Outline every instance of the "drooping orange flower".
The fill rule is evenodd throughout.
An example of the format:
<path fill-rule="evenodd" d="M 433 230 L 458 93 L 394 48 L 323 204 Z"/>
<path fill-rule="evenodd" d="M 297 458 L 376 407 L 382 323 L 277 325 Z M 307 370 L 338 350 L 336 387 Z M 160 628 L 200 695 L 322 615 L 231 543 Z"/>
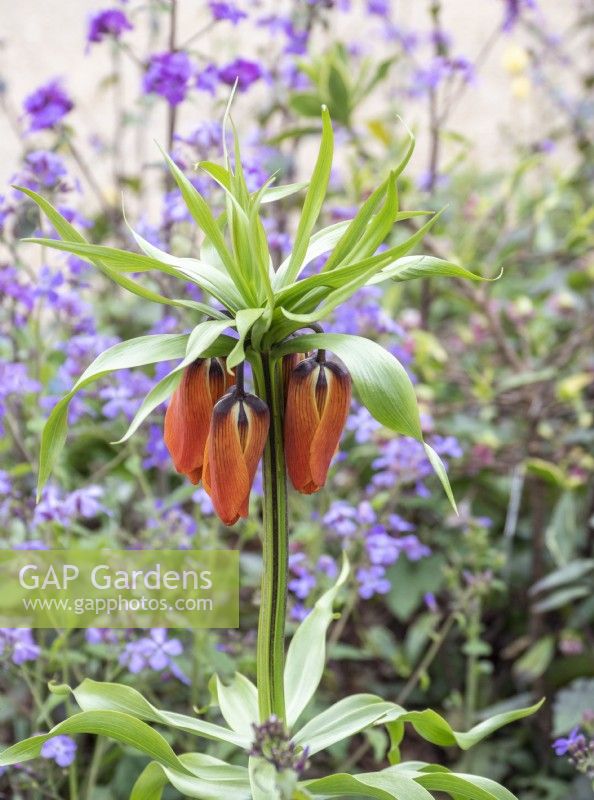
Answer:
<path fill-rule="evenodd" d="M 205 451 L 203 485 L 212 500 L 216 512 L 225 525 L 232 525 L 241 517 L 247 517 L 249 508 L 249 497 L 258 464 L 262 456 L 268 433 L 270 417 L 267 405 L 256 396 L 233 389 L 214 405 L 209 433 Z"/>
<path fill-rule="evenodd" d="M 224 360 L 217 358 L 197 359 L 185 369 L 180 383 L 173 395 L 166 412 L 164 426 L 164 440 L 177 472 L 187 475 L 192 483 L 197 484 L 201 480 L 203 467 L 204 452 L 209 430 L 212 411 L 215 404 L 234 381 L 234 375 L 227 373 Z"/>
<path fill-rule="evenodd" d="M 318 491 L 325 483 L 330 463 L 337 448 L 348 415 L 351 399 L 351 378 L 346 370 L 334 362 L 327 362 L 323 354 L 302 361 L 293 369 L 288 385 L 284 427 L 284 440 L 288 474 L 295 488 L 301 493 L 310 494 Z"/>

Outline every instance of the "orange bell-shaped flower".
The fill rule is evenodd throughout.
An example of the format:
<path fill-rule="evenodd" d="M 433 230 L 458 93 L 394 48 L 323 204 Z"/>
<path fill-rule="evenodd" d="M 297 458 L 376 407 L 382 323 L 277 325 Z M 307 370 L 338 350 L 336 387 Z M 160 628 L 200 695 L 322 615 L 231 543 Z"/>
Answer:
<path fill-rule="evenodd" d="M 240 518 L 248 515 L 250 493 L 258 464 L 262 456 L 268 433 L 270 417 L 267 405 L 259 398 L 235 388 L 217 402 L 213 410 L 211 424 L 205 451 L 203 485 L 212 500 L 216 512 L 225 525 L 232 525 Z"/>
<path fill-rule="evenodd" d="M 215 358 L 197 360 L 185 369 L 180 383 L 173 395 L 166 412 L 164 426 L 164 441 L 171 456 L 176 470 L 185 475 L 195 484 L 199 483 L 202 474 L 205 446 L 207 439 L 212 411 L 215 404 L 234 381 L 235 377 L 226 371 L 224 360 Z"/>
<path fill-rule="evenodd" d="M 350 375 L 344 368 L 333 362 L 327 362 L 321 350 L 317 356 L 302 361 L 292 370 L 287 393 L 284 428 L 284 436 L 287 470 L 294 487 L 301 493 L 310 494 L 318 491 L 325 483 L 330 463 L 337 448 L 348 415 L 352 392 Z"/>

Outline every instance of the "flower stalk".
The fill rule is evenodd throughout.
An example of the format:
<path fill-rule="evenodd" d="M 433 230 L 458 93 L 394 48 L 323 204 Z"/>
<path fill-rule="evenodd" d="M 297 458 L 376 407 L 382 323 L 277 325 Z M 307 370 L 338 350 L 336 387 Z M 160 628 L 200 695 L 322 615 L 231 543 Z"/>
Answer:
<path fill-rule="evenodd" d="M 288 552 L 287 482 L 283 438 L 283 406 L 282 373 L 279 361 L 271 358 L 269 353 L 262 353 L 254 367 L 254 375 L 259 396 L 263 398 L 269 407 L 271 416 L 269 434 L 263 457 L 264 507 L 263 526 L 263 566 L 257 647 L 257 680 L 260 718 L 263 722 L 274 715 L 281 720 L 285 719 L 284 668 L 285 652 L 285 623 L 287 599 Z"/>

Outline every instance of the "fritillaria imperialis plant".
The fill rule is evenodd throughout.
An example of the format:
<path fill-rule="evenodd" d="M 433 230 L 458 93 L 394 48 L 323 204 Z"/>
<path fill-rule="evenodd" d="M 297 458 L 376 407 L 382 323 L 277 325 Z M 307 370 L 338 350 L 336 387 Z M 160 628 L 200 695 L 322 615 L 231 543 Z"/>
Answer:
<path fill-rule="evenodd" d="M 149 301 L 180 307 L 194 317 L 191 333 L 144 336 L 115 345 L 99 355 L 50 415 L 42 437 L 39 488 L 43 487 L 66 440 L 68 405 L 75 392 L 112 371 L 179 359 L 179 363 L 147 394 L 122 441 L 131 436 L 151 411 L 170 397 L 163 436 L 177 470 L 194 483 L 202 482 L 221 520 L 229 526 L 249 514 L 249 495 L 258 465 L 263 456 L 264 501 L 262 534 L 263 570 L 255 684 L 239 673 L 227 686 L 215 675 L 212 694 L 227 725 L 157 709 L 132 687 L 85 680 L 78 688 L 53 687 L 54 692 L 72 693 L 81 710 L 46 733 L 11 747 L 0 754 L 0 765 L 19 763 L 38 756 L 45 741 L 59 734 L 96 733 L 132 746 L 152 758 L 132 789 L 131 800 L 158 800 L 168 782 L 186 797 L 222 800 L 259 800 L 343 796 L 431 800 L 433 791 L 479 800 L 510 800 L 514 796 L 491 780 L 453 773 L 442 767 L 419 762 L 400 763 L 399 746 L 407 721 L 430 743 L 468 748 L 503 725 L 532 713 L 536 707 L 511 711 L 484 721 L 467 733 L 457 733 L 433 710 L 408 712 L 395 703 L 367 693 L 344 698 L 304 724 L 299 722 L 317 689 L 324 669 L 326 632 L 333 618 L 333 604 L 349 573 L 346 559 L 336 584 L 320 598 L 295 633 L 285 655 L 285 628 L 288 554 L 287 473 L 297 491 L 307 494 L 321 490 L 344 426 L 353 389 L 374 417 L 393 432 L 423 441 L 415 394 L 407 373 L 395 357 L 367 338 L 323 332 L 323 320 L 363 285 L 441 275 L 479 279 L 457 264 L 426 256 L 406 255 L 419 243 L 437 215 L 409 237 L 378 251 L 398 222 L 426 213 L 399 211 L 397 181 L 413 151 L 412 136 L 402 160 L 366 200 L 354 218 L 314 232 L 329 181 L 333 150 L 333 133 L 328 111 L 323 107 L 321 145 L 310 183 L 273 187 L 273 177 L 256 193 L 248 192 L 235 135 L 233 159 L 225 150 L 225 166 L 207 162 L 198 165 L 223 188 L 226 210 L 217 219 L 203 197 L 169 157 L 165 156 L 185 203 L 204 236 L 199 258 L 180 258 L 159 249 L 132 231 L 141 254 L 90 244 L 44 199 L 29 189 L 23 189 L 40 207 L 62 238 L 29 240 L 85 258 L 119 285 Z M 307 779 L 304 774 L 317 753 L 373 725 L 385 726 L 391 739 L 390 766 L 378 772 Z M 260 214 L 261 205 L 307 189 L 291 255 L 279 265 L 273 264 Z M 176 755 L 164 737 L 147 723 L 171 727 L 245 750 L 248 765 L 231 764 L 199 752 Z M 162 296 L 134 276 L 156 271 L 200 288 L 204 301 Z M 443 465 L 429 445 L 423 445 L 451 502 L 455 505 Z M 246 390 L 246 363 L 251 367 L 253 391 Z M 311 264 L 328 253 L 319 272 L 311 272 Z"/>

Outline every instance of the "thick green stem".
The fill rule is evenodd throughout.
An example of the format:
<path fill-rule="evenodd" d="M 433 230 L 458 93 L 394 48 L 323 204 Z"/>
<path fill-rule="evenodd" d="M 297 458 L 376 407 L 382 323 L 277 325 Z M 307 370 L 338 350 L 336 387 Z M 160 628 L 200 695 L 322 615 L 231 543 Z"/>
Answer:
<path fill-rule="evenodd" d="M 263 567 L 257 650 L 257 679 L 260 716 L 262 721 L 274 714 L 280 719 L 285 718 L 285 703 L 284 690 L 285 626 L 287 593 L 288 549 L 287 486 L 283 441 L 283 398 L 280 362 L 273 362 L 265 352 L 261 358 L 262 374 L 257 377 L 262 398 L 266 401 L 270 410 L 270 430 L 263 461 L 264 497 Z"/>

